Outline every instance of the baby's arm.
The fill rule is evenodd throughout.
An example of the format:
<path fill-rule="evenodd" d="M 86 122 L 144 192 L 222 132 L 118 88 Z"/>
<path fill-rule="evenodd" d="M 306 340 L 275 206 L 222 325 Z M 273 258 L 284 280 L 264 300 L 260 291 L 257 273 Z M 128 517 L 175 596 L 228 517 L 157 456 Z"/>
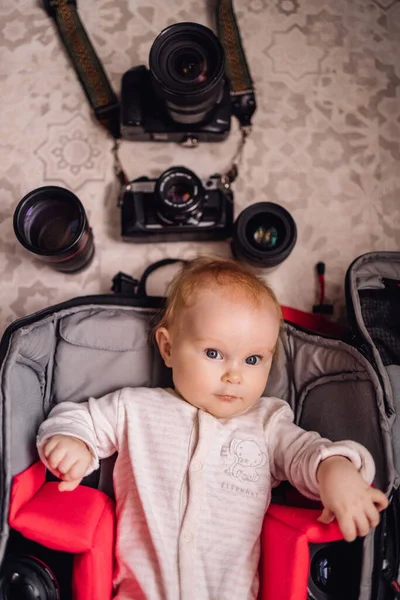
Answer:
<path fill-rule="evenodd" d="M 51 472 L 64 481 L 59 486 L 59 490 L 72 490 L 78 485 L 83 477 L 99 467 L 99 459 L 112 455 L 118 448 L 119 403 L 120 392 L 115 392 L 98 399 L 90 398 L 88 402 L 83 403 L 63 402 L 57 405 L 40 427 L 37 438 L 37 446 L 40 458 Z"/>
<path fill-rule="evenodd" d="M 293 413 L 286 403 L 276 401 L 275 412 L 271 415 L 266 425 L 266 434 L 269 451 L 271 473 L 276 482 L 287 479 L 304 495 L 312 499 L 321 500 L 326 510 L 320 515 L 324 523 L 336 517 L 345 539 L 350 541 L 357 535 L 365 535 L 371 527 L 375 526 L 378 512 L 387 506 L 387 497 L 378 490 L 369 487 L 375 473 L 374 462 L 369 452 L 361 445 L 353 441 L 332 442 L 319 436 L 316 432 L 305 431 L 293 423 Z"/>

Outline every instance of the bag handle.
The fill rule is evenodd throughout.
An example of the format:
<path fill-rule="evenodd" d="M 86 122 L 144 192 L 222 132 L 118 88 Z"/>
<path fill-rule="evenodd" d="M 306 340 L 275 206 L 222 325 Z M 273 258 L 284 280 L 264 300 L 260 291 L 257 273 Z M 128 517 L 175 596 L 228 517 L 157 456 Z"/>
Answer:
<path fill-rule="evenodd" d="M 167 259 L 162 259 L 148 266 L 143 273 L 138 284 L 137 295 L 141 297 L 149 297 L 146 290 L 146 286 L 147 280 L 151 273 L 160 268 L 169 265 L 179 262 L 183 264 L 187 263 L 188 261 L 183 259 L 173 258 L 165 258 Z"/>
<path fill-rule="evenodd" d="M 157 298 L 165 301 L 165 297 L 150 296 L 147 294 L 146 287 L 147 280 L 151 273 L 160 268 L 177 262 L 186 263 L 186 260 L 177 258 L 165 258 L 167 259 L 162 259 L 151 264 L 146 268 L 141 277 L 140 281 L 122 272 L 120 272 L 114 276 L 111 290 L 116 294 L 119 295 L 134 297 L 144 300 L 151 298 Z"/>
<path fill-rule="evenodd" d="M 156 297 L 147 294 L 146 287 L 148 278 L 153 272 L 162 267 L 180 262 L 184 265 L 188 260 L 176 258 L 165 258 L 151 264 L 146 268 L 139 280 L 135 279 L 129 275 L 121 272 L 116 275 L 113 279 L 112 291 L 116 294 L 139 298 L 143 300 Z M 346 334 L 346 328 L 339 324 L 329 320 L 322 315 L 319 315 L 284 306 L 281 306 L 284 320 L 301 328 L 312 332 L 319 333 L 341 338 Z M 165 302 L 165 297 L 157 297 L 160 300 Z"/>

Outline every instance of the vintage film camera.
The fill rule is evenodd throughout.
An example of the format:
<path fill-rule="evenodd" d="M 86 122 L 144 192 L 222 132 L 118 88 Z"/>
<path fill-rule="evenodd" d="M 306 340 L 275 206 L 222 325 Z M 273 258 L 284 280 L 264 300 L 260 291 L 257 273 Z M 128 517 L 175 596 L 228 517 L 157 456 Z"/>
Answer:
<path fill-rule="evenodd" d="M 229 82 L 225 76 L 225 58 L 222 44 L 210 29 L 200 24 L 185 22 L 169 26 L 158 35 L 151 48 L 149 58 L 149 70 L 144 66 L 138 66 L 131 69 L 123 75 L 121 87 L 121 133 L 123 138 L 135 141 L 170 141 L 182 143 L 191 146 L 201 141 L 214 142 L 223 140 L 229 135 L 231 119 L 231 103 Z"/>
<path fill-rule="evenodd" d="M 191 171 L 184 167 L 172 167 L 160 175 L 159 179 L 152 179 L 141 177 L 129 183 L 125 188 L 122 196 L 121 213 L 121 233 L 124 241 L 139 243 L 145 242 L 221 240 L 231 236 L 233 221 L 233 195 L 228 184 L 224 184 L 220 175 L 214 175 L 202 181 Z"/>

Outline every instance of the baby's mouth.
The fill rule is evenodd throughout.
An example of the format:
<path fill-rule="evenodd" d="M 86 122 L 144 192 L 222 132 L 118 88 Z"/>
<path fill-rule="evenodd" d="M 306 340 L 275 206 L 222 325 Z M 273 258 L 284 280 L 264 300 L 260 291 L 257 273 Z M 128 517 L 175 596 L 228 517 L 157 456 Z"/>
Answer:
<path fill-rule="evenodd" d="M 225 402 L 233 402 L 233 401 L 237 400 L 238 397 L 233 395 L 230 395 L 216 394 L 216 396 L 220 401 Z"/>

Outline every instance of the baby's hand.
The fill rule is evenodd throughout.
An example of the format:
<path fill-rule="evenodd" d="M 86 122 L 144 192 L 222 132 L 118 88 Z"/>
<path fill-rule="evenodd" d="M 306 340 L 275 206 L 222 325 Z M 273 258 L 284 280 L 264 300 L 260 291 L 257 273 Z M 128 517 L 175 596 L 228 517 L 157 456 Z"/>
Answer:
<path fill-rule="evenodd" d="M 58 486 L 59 491 L 72 491 L 78 486 L 88 470 L 92 462 L 92 455 L 85 443 L 78 439 L 67 435 L 56 435 L 46 440 L 43 446 L 43 454 L 47 461 L 50 471 L 57 477 L 63 480 Z"/>
<path fill-rule="evenodd" d="M 389 505 L 386 495 L 378 489 L 370 487 L 364 480 L 355 467 L 348 459 L 338 456 L 333 456 L 321 462 L 318 468 L 317 477 L 319 483 L 321 500 L 325 508 L 318 520 L 324 523 L 329 523 L 336 518 L 345 541 L 352 541 L 358 536 L 366 536 L 370 529 L 377 526 L 379 522 L 379 513 Z"/>

